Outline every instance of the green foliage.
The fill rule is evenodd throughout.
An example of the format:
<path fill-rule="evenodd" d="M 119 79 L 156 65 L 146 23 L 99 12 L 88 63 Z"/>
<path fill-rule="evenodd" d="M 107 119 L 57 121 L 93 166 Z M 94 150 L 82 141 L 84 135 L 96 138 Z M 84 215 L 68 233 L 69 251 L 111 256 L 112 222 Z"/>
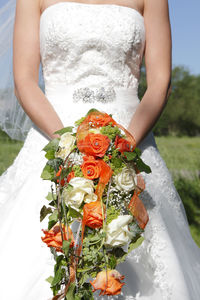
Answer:
<path fill-rule="evenodd" d="M 58 134 L 61 135 L 67 132 L 72 132 L 73 128 L 72 126 L 68 126 L 70 127 L 66 127 L 59 130 L 54 133 L 54 134 Z"/>
<path fill-rule="evenodd" d="M 70 247 L 71 239 L 67 240 L 65 240 L 64 239 L 63 244 L 62 248 L 64 253 L 67 258 L 68 256 Z"/>
<path fill-rule="evenodd" d="M 119 210 L 115 210 L 117 209 L 113 206 L 109 206 L 111 207 L 107 208 L 107 214 L 106 223 L 108 224 L 113 220 L 117 218 L 120 214 L 120 211 Z"/>
<path fill-rule="evenodd" d="M 188 221 L 191 226 L 192 229 L 196 228 L 196 232 L 198 232 L 198 233 L 195 237 L 196 244 L 197 243 L 200 247 L 200 234 L 199 236 L 200 228 L 200 182 L 199 178 L 194 178 L 193 180 L 189 180 L 186 178 L 180 177 L 175 180 L 175 185 L 178 192 L 184 204 L 187 214 Z"/>
<path fill-rule="evenodd" d="M 67 217 L 70 218 L 70 217 L 73 218 L 82 218 L 81 212 L 80 214 L 77 210 L 76 210 L 69 206 L 68 209 Z"/>
<path fill-rule="evenodd" d="M 173 69 L 172 74 L 172 90 L 166 106 L 159 120 L 156 124 L 154 128 L 154 133 L 159 136 L 164 135 L 169 135 L 169 134 L 181 136 L 184 135 L 194 136 L 200 134 L 200 75 L 195 76 L 190 74 L 186 68 L 182 66 L 178 66 Z M 141 74 L 139 90 L 139 97 L 141 100 L 143 96 L 147 87 L 146 80 L 146 75 L 144 65 L 141 70 Z"/>
<path fill-rule="evenodd" d="M 104 135 L 109 136 L 107 137 L 111 140 L 114 140 L 117 135 L 119 135 L 120 137 L 121 133 L 120 129 L 116 126 L 106 125 L 108 126 L 104 126 L 100 129 L 100 133 Z"/>
<path fill-rule="evenodd" d="M 134 152 L 124 152 L 124 154 L 127 160 L 129 161 L 134 160 L 137 156 L 138 155 Z"/>
<path fill-rule="evenodd" d="M 72 168 L 72 169 L 74 172 L 75 177 L 83 177 L 83 174 L 80 166 L 78 165 L 74 165 Z"/>
<path fill-rule="evenodd" d="M 138 149 L 136 152 L 124 152 L 124 155 L 128 162 L 129 161 L 133 161 L 137 168 L 140 172 L 144 172 L 148 174 L 151 173 L 151 169 L 148 165 L 147 166 L 144 162 L 140 157 L 141 153 Z"/>
<path fill-rule="evenodd" d="M 43 151 L 47 152 L 50 151 L 56 151 L 58 148 L 58 146 L 60 139 L 56 138 L 57 139 L 52 139 L 43 149 Z"/>
<path fill-rule="evenodd" d="M 52 210 L 49 206 L 48 208 L 44 205 L 41 210 L 40 213 L 40 222 L 42 222 L 45 217 L 49 214 L 52 213 Z"/>
<path fill-rule="evenodd" d="M 138 157 L 137 158 L 135 162 L 137 167 L 140 172 L 144 172 L 148 174 L 151 173 L 151 168 L 147 165 L 146 165 L 142 159 Z"/>
<path fill-rule="evenodd" d="M 48 230 L 50 230 L 58 221 L 58 211 L 56 208 L 50 216 L 49 215 Z"/>
<path fill-rule="evenodd" d="M 91 285 L 90 283 L 84 283 L 79 289 L 78 293 L 75 294 L 75 296 L 74 300 L 94 300 L 94 298 Z M 68 298 L 66 299 L 68 300 Z"/>
<path fill-rule="evenodd" d="M 75 286 L 76 288 L 75 283 L 71 283 L 69 287 L 66 295 L 66 299 L 69 300 L 75 300 L 75 294 L 74 296 L 75 290 Z"/>
<path fill-rule="evenodd" d="M 121 158 L 119 157 L 112 157 L 111 160 L 111 167 L 114 172 L 115 175 L 122 171 L 123 167 L 125 167 L 125 164 L 123 163 Z"/>
<path fill-rule="evenodd" d="M 54 169 L 53 167 L 47 164 L 46 164 L 42 172 L 41 177 L 42 179 L 47 180 L 51 180 L 53 179 L 55 174 Z"/>
<path fill-rule="evenodd" d="M 75 122 L 75 126 L 79 127 L 78 126 L 85 120 L 85 117 L 83 117 L 81 118 Z"/>

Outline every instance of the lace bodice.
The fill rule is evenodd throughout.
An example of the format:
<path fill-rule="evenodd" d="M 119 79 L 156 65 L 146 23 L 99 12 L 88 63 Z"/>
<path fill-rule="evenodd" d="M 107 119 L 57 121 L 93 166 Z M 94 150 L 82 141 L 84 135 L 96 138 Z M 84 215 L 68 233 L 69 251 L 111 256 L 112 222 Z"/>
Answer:
<path fill-rule="evenodd" d="M 73 2 L 60 2 L 50 6 L 42 13 L 40 21 L 40 45 L 41 59 L 43 70 L 43 74 L 46 86 L 59 83 L 63 83 L 67 85 L 84 86 L 95 86 L 98 82 L 98 85 L 129 88 L 129 87 L 137 89 L 141 63 L 145 41 L 145 33 L 144 20 L 141 14 L 132 8 L 113 4 L 89 4 Z"/>

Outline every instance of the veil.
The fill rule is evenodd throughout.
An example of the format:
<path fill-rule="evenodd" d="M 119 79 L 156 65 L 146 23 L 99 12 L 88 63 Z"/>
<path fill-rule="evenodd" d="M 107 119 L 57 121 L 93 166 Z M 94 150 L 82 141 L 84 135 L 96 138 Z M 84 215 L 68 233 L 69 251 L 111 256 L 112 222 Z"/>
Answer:
<path fill-rule="evenodd" d="M 15 16 L 16 0 L 1 0 L 0 5 L 0 126 L 1 130 L 5 131 L 12 139 L 25 140 L 27 134 L 33 123 L 23 109 L 15 96 L 14 90 L 13 69 L 13 55 L 12 51 L 13 41 L 13 32 Z M 39 84 L 42 88 L 43 84 L 43 80 L 40 67 L 40 76 Z"/>

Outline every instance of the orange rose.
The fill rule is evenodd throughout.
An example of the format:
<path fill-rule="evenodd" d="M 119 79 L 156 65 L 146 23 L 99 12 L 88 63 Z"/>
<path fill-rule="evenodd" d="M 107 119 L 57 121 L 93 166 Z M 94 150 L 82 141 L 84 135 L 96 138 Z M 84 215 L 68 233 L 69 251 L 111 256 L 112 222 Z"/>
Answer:
<path fill-rule="evenodd" d="M 42 241 L 47 244 L 48 247 L 52 247 L 56 249 L 55 250 L 59 252 L 63 252 L 62 249 L 62 239 L 61 235 L 60 226 L 57 224 L 56 224 L 49 230 L 41 230 L 44 232 L 45 236 L 40 238 L 42 239 Z M 74 245 L 74 239 L 72 231 L 70 227 L 68 227 L 69 239 L 71 239 L 71 242 L 70 247 L 73 247 Z M 67 229 L 62 223 L 62 228 L 64 236 L 64 240 L 67 240 Z"/>
<path fill-rule="evenodd" d="M 94 292 L 99 289 L 101 291 L 99 295 L 117 295 L 121 293 L 122 286 L 126 283 L 122 283 L 119 281 L 124 279 L 124 277 L 116 270 L 108 270 L 106 275 L 106 271 L 102 271 L 98 273 L 96 278 L 92 283 L 90 280 L 90 282 L 94 289 L 93 292 Z"/>
<path fill-rule="evenodd" d="M 102 227 L 103 223 L 102 211 L 101 202 L 99 201 L 94 201 L 96 202 L 91 202 L 84 205 L 83 210 L 83 223 L 89 227 L 95 229 L 93 228 L 98 228 Z M 104 211 L 105 213 L 105 205 L 103 205 Z"/>
<path fill-rule="evenodd" d="M 116 148 L 122 153 L 123 152 L 129 152 L 134 150 L 131 144 L 128 140 L 121 138 L 118 136 L 117 135 L 115 139 L 115 143 L 114 143 Z"/>
<path fill-rule="evenodd" d="M 98 157 L 103 157 L 105 154 L 110 144 L 110 141 L 107 136 L 100 134 L 89 133 L 83 140 L 78 141 L 77 145 L 80 151 L 86 154 L 86 155 Z"/>
<path fill-rule="evenodd" d="M 105 113 L 96 112 L 96 113 L 94 112 L 90 114 L 89 114 L 85 121 L 89 122 L 90 126 L 93 127 L 97 128 L 100 127 L 108 125 L 111 123 L 112 123 L 112 126 L 116 125 L 116 123 L 112 118 L 111 116 Z"/>
<path fill-rule="evenodd" d="M 85 156 L 83 157 L 84 161 L 83 164 L 81 166 L 82 171 L 85 178 L 92 180 L 98 178 L 99 178 L 101 170 L 100 160 L 94 160 L 96 159 L 92 156 Z"/>

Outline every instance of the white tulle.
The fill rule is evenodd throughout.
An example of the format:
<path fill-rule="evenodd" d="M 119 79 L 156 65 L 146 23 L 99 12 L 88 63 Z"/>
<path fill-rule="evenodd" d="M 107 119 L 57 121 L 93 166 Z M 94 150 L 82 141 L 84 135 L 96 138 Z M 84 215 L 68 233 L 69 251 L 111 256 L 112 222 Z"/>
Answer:
<path fill-rule="evenodd" d="M 70 125 L 82 116 L 92 107 L 111 113 L 116 121 L 127 127 L 139 103 L 137 93 L 140 65 L 143 53 L 145 41 L 145 31 L 143 17 L 135 10 L 117 5 L 96 5 L 68 2 L 53 5 L 45 10 L 41 16 L 40 31 L 41 55 L 45 84 L 45 94 L 59 115 L 65 126 Z M 125 277 L 126 284 L 123 288 L 123 295 L 111 297 L 108 299 L 129 300 L 200 300 L 200 250 L 196 245 L 191 236 L 184 208 L 181 200 L 175 189 L 171 176 L 156 146 L 153 135 L 151 132 L 139 146 L 142 151 L 142 158 L 152 168 L 152 173 L 148 175 L 143 174 L 146 182 L 146 188 L 141 197 L 148 211 L 150 219 L 144 234 L 145 240 L 141 246 L 133 251 L 128 257 L 127 261 L 119 266 L 119 270 Z M 54 262 L 49 250 L 41 240 L 41 228 L 46 228 L 46 222 L 40 224 L 39 217 L 40 209 L 50 188 L 51 183 L 39 178 L 46 161 L 42 149 L 47 142 L 47 138 L 34 126 L 29 131 L 23 147 L 14 162 L 0 178 L 0 201 L 1 205 L 0 220 L 0 264 L 1 300 L 46 300 L 52 297 L 49 285 L 44 279 L 53 274 L 53 266 Z M 113 87 L 117 93 L 114 102 L 104 102 L 89 103 L 81 100 L 77 104 L 73 99 L 73 94 L 77 87 L 87 87 L 91 88 L 104 86 Z M 96 292 L 95 299 L 101 299 Z"/>

